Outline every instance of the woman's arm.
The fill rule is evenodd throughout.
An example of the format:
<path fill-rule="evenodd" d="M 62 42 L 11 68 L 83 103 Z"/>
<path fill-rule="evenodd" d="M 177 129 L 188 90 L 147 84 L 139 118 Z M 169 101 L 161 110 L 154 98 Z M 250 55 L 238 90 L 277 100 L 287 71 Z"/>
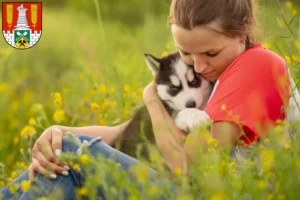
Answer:
<path fill-rule="evenodd" d="M 153 101 L 146 104 L 152 123 L 155 140 L 158 147 L 162 155 L 171 171 L 173 171 L 178 168 L 186 169 L 187 159 L 183 147 L 184 145 L 183 138 L 186 134 L 176 127 L 172 119 L 159 99 L 155 100 L 153 98 Z"/>
<path fill-rule="evenodd" d="M 113 143 L 121 134 L 127 126 L 129 124 L 130 120 L 129 120 L 117 126 L 110 127 L 106 126 L 96 126 L 76 127 L 70 127 L 57 125 L 51 126 L 60 129 L 61 131 L 65 133 L 69 131 L 75 134 L 82 134 L 87 135 L 93 137 L 97 137 L 101 136 L 103 141 L 104 142 L 109 145 L 113 144 Z"/>
<path fill-rule="evenodd" d="M 186 164 L 187 162 L 186 155 L 183 148 L 184 145 L 183 138 L 185 135 L 185 133 L 176 127 L 171 117 L 166 110 L 162 103 L 157 94 L 156 88 L 156 84 L 152 81 L 144 90 L 143 98 L 151 119 L 155 140 L 158 147 L 160 151 L 168 166 L 172 172 L 177 168 L 186 169 Z"/>

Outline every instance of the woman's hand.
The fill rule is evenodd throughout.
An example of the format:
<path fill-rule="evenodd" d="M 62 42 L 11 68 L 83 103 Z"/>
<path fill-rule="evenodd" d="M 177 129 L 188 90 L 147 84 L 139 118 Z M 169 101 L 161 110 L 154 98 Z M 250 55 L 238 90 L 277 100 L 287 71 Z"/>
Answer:
<path fill-rule="evenodd" d="M 155 82 L 153 81 L 149 83 L 146 87 L 143 92 L 143 99 L 145 104 L 151 103 L 151 102 L 155 101 L 160 100 L 158 94 L 157 95 L 157 90 L 156 88 L 157 86 Z"/>
<path fill-rule="evenodd" d="M 34 180 L 34 173 L 35 171 L 42 175 L 55 179 L 56 177 L 56 173 L 62 174 L 66 176 L 68 175 L 68 171 L 70 168 L 65 163 L 59 162 L 56 156 L 60 155 L 62 148 L 62 142 L 63 132 L 59 128 L 53 127 L 49 127 L 51 128 L 46 129 L 42 134 L 37 140 L 34 145 L 32 149 L 32 162 L 28 170 L 29 172 L 29 179 L 32 183 Z"/>

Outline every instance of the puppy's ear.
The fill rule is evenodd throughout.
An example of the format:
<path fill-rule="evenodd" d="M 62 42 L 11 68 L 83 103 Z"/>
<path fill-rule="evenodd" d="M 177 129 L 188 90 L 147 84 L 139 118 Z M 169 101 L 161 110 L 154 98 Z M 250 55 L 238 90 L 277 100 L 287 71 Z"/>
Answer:
<path fill-rule="evenodd" d="M 150 70 L 151 70 L 153 75 L 156 76 L 159 70 L 160 66 L 160 61 L 159 59 L 155 57 L 150 54 L 143 54 L 145 55 L 145 59 L 148 66 Z"/>

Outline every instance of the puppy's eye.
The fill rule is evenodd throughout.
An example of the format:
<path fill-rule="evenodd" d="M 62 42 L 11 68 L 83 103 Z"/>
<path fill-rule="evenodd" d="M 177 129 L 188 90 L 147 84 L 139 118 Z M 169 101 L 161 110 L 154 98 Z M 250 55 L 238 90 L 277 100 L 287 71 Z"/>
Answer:
<path fill-rule="evenodd" d="M 171 91 L 176 92 L 179 88 L 177 86 L 173 85 L 171 85 L 170 88 Z"/>
<path fill-rule="evenodd" d="M 191 82 L 192 85 L 196 85 L 197 83 L 197 79 L 195 79 L 192 81 Z"/>

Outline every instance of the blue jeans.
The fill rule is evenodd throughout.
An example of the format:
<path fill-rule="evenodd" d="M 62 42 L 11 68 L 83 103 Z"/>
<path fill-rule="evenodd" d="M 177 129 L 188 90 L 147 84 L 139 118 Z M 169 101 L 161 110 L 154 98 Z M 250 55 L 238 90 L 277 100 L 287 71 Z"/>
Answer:
<path fill-rule="evenodd" d="M 56 193 L 57 193 L 57 189 L 63 188 L 63 198 L 72 200 L 77 199 L 75 189 L 83 186 L 84 184 L 85 177 L 84 173 L 77 172 L 71 168 L 68 176 L 57 175 L 57 178 L 53 180 L 45 177 L 35 172 L 35 181 L 32 186 L 38 185 L 38 190 L 32 191 L 22 192 L 20 188 L 12 195 L 9 190 L 9 185 L 4 188 L 0 191 L 0 198 L 6 199 L 17 198 L 24 200 L 27 199 L 34 199 L 45 196 L 50 197 Z M 101 137 L 96 139 L 88 136 L 82 135 L 71 135 L 76 138 L 80 144 L 86 139 L 85 143 L 89 142 L 88 148 L 91 154 L 95 157 L 100 154 L 107 158 L 112 159 L 116 162 L 120 163 L 123 170 L 128 174 L 130 174 L 129 168 L 140 163 L 139 161 L 113 148 L 101 141 Z M 156 179 L 157 172 L 152 169 L 153 168 L 148 168 L 149 178 L 153 185 L 168 185 L 170 189 L 171 193 L 175 194 L 176 186 L 174 183 L 165 178 L 161 179 Z M 62 143 L 62 150 L 65 152 L 76 152 L 80 151 L 78 144 L 76 145 L 73 141 L 68 138 L 64 137 Z M 24 180 L 28 180 L 28 169 L 24 173 L 11 183 L 19 184 Z M 106 200 L 105 190 L 100 185 L 98 190 L 97 188 L 97 199 L 101 198 Z M 128 191 L 124 191 L 119 193 L 121 195 L 121 199 L 128 199 Z M 167 199 L 172 198 L 169 196 L 163 196 L 158 199 Z"/>

